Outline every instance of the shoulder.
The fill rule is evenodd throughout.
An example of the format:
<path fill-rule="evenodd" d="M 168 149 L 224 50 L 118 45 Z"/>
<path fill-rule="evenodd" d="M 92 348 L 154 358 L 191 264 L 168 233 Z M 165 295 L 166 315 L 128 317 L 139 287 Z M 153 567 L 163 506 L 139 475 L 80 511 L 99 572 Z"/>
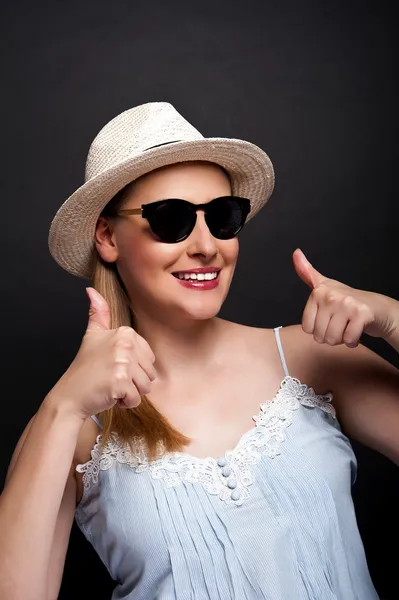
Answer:
<path fill-rule="evenodd" d="M 288 369 L 290 375 L 315 388 L 320 393 L 326 393 L 330 391 L 343 394 L 343 389 L 362 379 L 380 379 L 388 374 L 392 377 L 397 378 L 399 373 L 397 369 L 374 352 L 361 344 L 356 348 L 349 348 L 344 344 L 332 346 L 325 343 L 321 344 L 315 341 L 312 335 L 305 333 L 300 323 L 281 327 L 278 332 Z M 251 327 L 235 324 L 231 324 L 231 341 L 235 337 L 240 338 L 240 345 L 247 349 L 251 349 L 250 354 L 261 354 L 271 359 L 276 353 L 276 338 L 274 329 Z"/>
<path fill-rule="evenodd" d="M 315 390 L 317 393 L 324 394 L 333 391 L 331 387 L 332 383 L 329 373 L 330 362 L 327 359 L 325 350 L 322 345 L 317 343 L 312 336 L 304 332 L 300 324 L 295 324 L 282 327 L 279 331 L 282 346 L 289 374 Z"/>
<path fill-rule="evenodd" d="M 295 354 L 299 346 L 305 349 L 316 363 L 318 369 L 320 366 L 329 367 L 325 374 L 332 373 L 337 376 L 339 369 L 343 373 L 349 370 L 373 366 L 377 368 L 382 368 L 392 372 L 397 371 L 393 366 L 377 354 L 362 344 L 360 344 L 355 348 L 349 348 L 344 344 L 330 345 L 326 343 L 321 344 L 315 341 L 313 336 L 304 332 L 301 325 L 294 325 L 283 328 L 281 336 L 285 336 L 289 350 Z"/>
<path fill-rule="evenodd" d="M 281 360 L 278 349 L 275 329 L 277 329 L 289 374 L 321 394 L 331 391 L 329 387 L 330 382 L 327 373 L 328 361 L 322 361 L 323 352 L 320 348 L 320 345 L 310 336 L 303 331 L 301 325 L 278 326 L 271 328 L 250 327 L 235 323 L 223 322 L 228 334 L 226 338 L 230 355 L 237 353 L 242 364 L 259 359 L 267 368 L 270 373 L 275 372 L 280 374 L 282 370 Z"/>
<path fill-rule="evenodd" d="M 304 332 L 300 324 L 283 327 L 280 334 L 287 360 L 291 365 L 292 370 L 306 370 L 308 376 L 324 381 L 333 389 L 339 390 L 343 383 L 347 383 L 349 378 L 354 379 L 359 372 L 365 377 L 365 370 L 370 370 L 372 377 L 382 373 L 398 375 L 398 370 L 384 359 L 361 343 L 355 348 L 349 348 L 344 344 L 332 346 L 326 343 L 321 344 L 315 341 L 313 336 Z"/>
<path fill-rule="evenodd" d="M 334 346 L 317 343 L 312 336 L 303 331 L 300 324 L 281 329 L 281 338 L 290 374 L 297 377 L 304 383 L 308 384 L 320 393 L 332 392 L 334 405 L 339 419 L 350 435 L 365 444 L 380 450 L 375 433 L 371 434 L 366 433 L 372 430 L 377 431 L 376 422 L 381 422 L 381 430 L 386 429 L 388 419 L 395 424 L 396 431 L 399 424 L 399 370 L 372 350 L 361 344 L 354 348 L 349 348 L 343 344 Z"/>

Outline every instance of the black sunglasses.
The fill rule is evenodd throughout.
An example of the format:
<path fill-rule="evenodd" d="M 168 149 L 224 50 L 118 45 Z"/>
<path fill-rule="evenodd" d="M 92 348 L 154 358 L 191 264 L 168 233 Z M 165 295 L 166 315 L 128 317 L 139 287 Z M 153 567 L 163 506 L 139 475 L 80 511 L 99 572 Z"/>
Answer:
<path fill-rule="evenodd" d="M 206 223 L 212 235 L 216 238 L 226 240 L 235 237 L 242 228 L 250 211 L 250 203 L 249 199 L 233 196 L 222 196 L 204 204 L 195 204 L 182 199 L 167 199 L 145 204 L 141 208 L 120 210 L 117 215 L 139 215 L 147 219 L 154 235 L 161 241 L 167 243 L 176 243 L 182 241 L 188 237 L 195 227 L 198 210 L 204 210 Z"/>

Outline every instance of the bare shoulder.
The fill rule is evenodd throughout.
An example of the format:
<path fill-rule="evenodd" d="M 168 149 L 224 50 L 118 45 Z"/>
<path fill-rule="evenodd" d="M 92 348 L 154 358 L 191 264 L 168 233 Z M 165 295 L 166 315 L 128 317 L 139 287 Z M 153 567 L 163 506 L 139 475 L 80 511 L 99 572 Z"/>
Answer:
<path fill-rule="evenodd" d="M 320 372 L 320 366 L 317 361 L 319 346 L 311 337 L 303 331 L 301 325 L 293 325 L 271 328 L 252 327 L 234 323 L 224 322 L 227 333 L 226 338 L 230 357 L 237 353 L 241 363 L 259 361 L 261 365 L 267 372 L 269 377 L 274 373 L 279 380 L 284 376 L 281 359 L 278 349 L 277 336 L 275 330 L 277 328 L 289 375 L 297 378 L 303 383 L 315 388 L 320 394 L 328 391 L 323 369 Z"/>
<path fill-rule="evenodd" d="M 321 394 L 325 392 L 320 388 L 327 387 L 326 378 L 327 374 L 324 363 L 321 359 L 323 351 L 320 344 L 317 343 L 312 336 L 304 332 L 300 324 L 285 326 L 280 331 L 280 337 L 288 368 L 290 375 L 297 378 L 308 385 L 315 388 L 317 387 Z"/>
<path fill-rule="evenodd" d="M 387 376 L 397 378 L 399 373 L 397 369 L 378 355 L 361 344 L 356 348 L 349 348 L 343 344 L 331 346 L 326 343 L 321 344 L 315 341 L 312 335 L 305 333 L 300 323 L 279 328 L 279 334 L 289 374 L 311 387 L 318 393 L 323 394 L 331 391 L 343 397 L 342 389 L 352 389 L 354 382 L 361 380 L 379 380 Z M 273 329 L 250 327 L 237 324 L 230 324 L 229 340 L 231 344 L 231 349 L 235 348 L 234 339 L 238 337 L 240 346 L 251 361 L 256 356 L 266 360 L 269 365 L 280 361 L 279 355 L 276 351 L 276 337 Z"/>
<path fill-rule="evenodd" d="M 377 385 L 387 381 L 399 383 L 399 370 L 370 349 L 361 344 L 354 348 L 349 348 L 344 344 L 332 346 L 326 343 L 321 344 L 316 342 L 313 336 L 304 332 L 301 325 L 292 325 L 281 330 L 281 338 L 288 366 L 292 374 L 313 387 L 317 387 L 321 393 L 332 390 L 337 402 L 358 389 Z"/>
<path fill-rule="evenodd" d="M 352 364 L 355 354 L 359 357 L 365 353 L 360 349 L 357 353 L 343 345 L 339 346 L 331 346 L 325 343 L 321 344 L 315 341 L 312 335 L 305 333 L 300 323 L 282 328 L 280 335 L 290 375 L 297 378 L 302 382 L 313 388 L 317 393 L 324 394 L 328 392 L 335 392 L 340 380 L 340 370 L 342 366 Z"/>
<path fill-rule="evenodd" d="M 284 326 L 279 329 L 279 335 L 289 375 L 298 379 L 303 383 L 313 388 L 318 393 L 323 394 L 330 391 L 330 380 L 328 376 L 328 361 L 323 361 L 323 350 L 319 344 L 308 334 L 304 332 L 300 324 Z"/>
<path fill-rule="evenodd" d="M 399 429 L 399 370 L 387 361 L 361 343 L 355 348 L 349 348 L 344 344 L 332 346 L 326 343 L 319 344 L 314 340 L 313 336 L 304 332 L 301 325 L 294 325 L 282 329 L 280 335 L 290 374 L 310 386 L 318 393 L 333 392 L 333 402 L 339 421 L 345 432 L 350 437 L 379 452 L 399 464 L 399 446 L 397 433 Z"/>

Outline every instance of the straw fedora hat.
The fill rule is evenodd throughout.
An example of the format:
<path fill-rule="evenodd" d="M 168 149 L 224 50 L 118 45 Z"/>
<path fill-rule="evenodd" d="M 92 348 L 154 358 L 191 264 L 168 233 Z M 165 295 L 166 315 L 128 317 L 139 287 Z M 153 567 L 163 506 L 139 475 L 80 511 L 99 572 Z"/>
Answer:
<path fill-rule="evenodd" d="M 132 181 L 149 172 L 160 167 L 184 161 L 208 161 L 221 165 L 230 175 L 233 195 L 249 198 L 252 206 L 247 221 L 253 217 L 268 200 L 274 188 L 274 172 L 272 164 L 266 153 L 254 144 L 242 140 L 226 138 L 205 138 L 168 102 L 151 102 L 130 109 L 118 115 L 102 128 L 90 146 L 85 169 L 85 183 L 74 192 L 61 206 L 51 222 L 48 241 L 50 253 L 59 265 L 74 276 L 91 278 L 91 261 L 93 256 L 95 227 L 100 213 L 115 194 Z"/>

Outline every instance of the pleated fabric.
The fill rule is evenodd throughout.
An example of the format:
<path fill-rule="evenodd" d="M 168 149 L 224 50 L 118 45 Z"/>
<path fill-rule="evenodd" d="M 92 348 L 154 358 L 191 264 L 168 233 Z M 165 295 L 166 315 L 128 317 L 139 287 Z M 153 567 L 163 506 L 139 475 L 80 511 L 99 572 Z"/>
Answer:
<path fill-rule="evenodd" d="M 83 473 L 84 495 L 75 512 L 76 522 L 96 551 L 116 583 L 113 600 L 379 600 L 372 583 L 357 525 L 351 492 L 356 473 L 356 460 L 349 441 L 342 432 L 331 405 L 331 395 L 321 395 L 289 375 L 279 337 L 279 328 L 275 328 L 276 339 L 286 375 L 275 398 L 262 405 L 254 428 L 245 434 L 235 448 L 218 459 L 197 459 L 186 453 L 170 454 L 153 464 L 148 462 L 143 447 L 134 456 L 120 445 L 116 436 L 100 456 L 98 436 L 91 460 L 76 469 Z"/>

